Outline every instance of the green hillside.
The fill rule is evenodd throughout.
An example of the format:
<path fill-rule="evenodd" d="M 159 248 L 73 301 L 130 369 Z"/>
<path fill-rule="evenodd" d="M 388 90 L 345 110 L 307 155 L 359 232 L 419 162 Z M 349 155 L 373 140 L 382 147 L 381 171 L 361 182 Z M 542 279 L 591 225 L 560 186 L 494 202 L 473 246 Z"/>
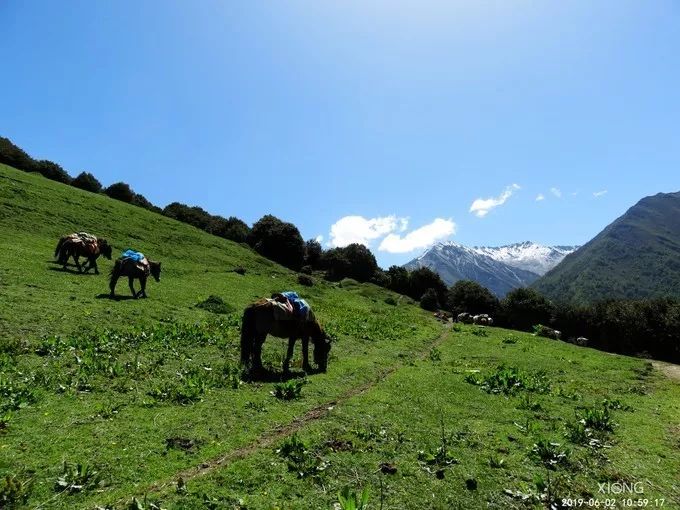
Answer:
<path fill-rule="evenodd" d="M 660 193 L 641 200 L 589 242 L 575 252 L 567 256 L 559 265 L 531 285 L 552 300 L 582 303 L 611 298 L 631 298 L 680 297 L 680 192 L 672 193 Z"/>
<path fill-rule="evenodd" d="M 368 487 L 370 509 L 539 508 L 566 498 L 591 498 L 603 502 L 612 495 L 598 493 L 598 482 L 640 483 L 646 499 L 669 508 L 680 506 L 680 385 L 643 360 L 613 355 L 508 330 L 441 324 L 407 299 L 375 286 L 346 280 L 334 284 L 315 277 L 314 287 L 299 287 L 296 274 L 257 255 L 252 250 L 159 215 L 0 165 L 0 508 L 85 509 L 331 509 L 344 488 L 357 493 Z M 335 339 L 327 373 L 302 376 L 299 350 L 293 362 L 295 378 L 282 387 L 275 382 L 241 383 L 237 352 L 242 307 L 256 298 L 285 289 L 299 290 Z M 108 300 L 107 274 L 113 262 L 100 259 L 101 276 L 64 272 L 51 259 L 59 235 L 83 230 L 108 238 L 117 253 L 130 246 L 163 263 L 161 283 L 149 282 L 147 300 Z M 265 366 L 278 371 L 285 352 L 285 343 L 271 338 L 264 345 Z M 227 313 L 215 314 L 195 306 L 213 294 L 227 302 Z M 299 397 L 286 400 L 271 394 L 294 389 L 296 381 L 302 381 Z M 120 281 L 118 294 L 128 294 L 126 281 Z M 231 271 L 239 265 L 246 269 L 244 276 Z"/>

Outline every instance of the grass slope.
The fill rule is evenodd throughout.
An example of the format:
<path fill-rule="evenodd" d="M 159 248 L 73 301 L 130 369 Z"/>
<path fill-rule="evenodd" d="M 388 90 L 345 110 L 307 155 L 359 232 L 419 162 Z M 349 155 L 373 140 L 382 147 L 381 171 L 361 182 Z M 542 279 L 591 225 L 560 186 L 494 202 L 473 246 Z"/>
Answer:
<path fill-rule="evenodd" d="M 654 195 L 644 198 L 577 251 L 567 256 L 559 265 L 531 285 L 553 300 L 580 303 L 586 303 L 609 298 L 629 298 L 680 297 L 680 262 L 677 257 L 680 252 L 680 192 Z"/>
<path fill-rule="evenodd" d="M 680 506 L 680 387 L 641 361 L 494 328 L 445 328 L 409 302 L 373 285 L 318 283 L 302 292 L 338 342 L 334 345 L 328 373 L 308 376 L 298 399 L 282 400 L 271 396 L 275 383 L 240 384 L 237 365 L 240 310 L 248 301 L 276 290 L 297 287 L 294 274 L 254 254 L 251 250 L 141 209 L 2 167 L 0 171 L 0 315 L 0 506 L 38 508 L 146 508 L 201 509 L 224 508 L 331 508 L 340 490 L 369 488 L 371 508 L 538 508 L 559 497 L 599 497 L 597 481 L 642 482 L 646 499 L 664 498 L 666 507 Z M 106 277 L 56 271 L 50 259 L 58 235 L 82 229 L 110 238 L 117 250 L 131 245 L 164 263 L 162 283 L 149 283 L 149 299 L 112 301 L 98 296 L 107 291 Z M 216 315 L 195 306 L 210 295 L 220 296 L 235 312 Z M 265 364 L 280 367 L 285 343 L 269 339 L 265 345 Z M 229 271 L 237 265 L 248 269 L 243 277 Z M 587 430 L 577 424 L 580 418 L 589 420 Z M 387 296 L 397 300 L 396 307 L 385 302 Z M 100 261 L 103 273 L 111 262 Z M 299 372 L 299 354 L 293 362 Z"/>

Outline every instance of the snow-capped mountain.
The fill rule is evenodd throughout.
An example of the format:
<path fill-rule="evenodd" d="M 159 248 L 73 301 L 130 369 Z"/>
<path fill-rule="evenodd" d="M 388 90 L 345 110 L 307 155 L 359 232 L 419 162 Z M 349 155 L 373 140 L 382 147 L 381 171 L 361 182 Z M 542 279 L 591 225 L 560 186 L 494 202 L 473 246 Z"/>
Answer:
<path fill-rule="evenodd" d="M 525 242 L 497 247 L 474 247 L 473 249 L 478 253 L 485 255 L 514 267 L 532 272 L 542 276 L 564 259 L 569 254 L 575 251 L 580 246 L 546 246 L 527 241 Z"/>
<path fill-rule="evenodd" d="M 565 246 L 547 247 L 531 242 L 527 242 L 498 247 L 468 247 L 452 242 L 437 244 L 427 250 L 420 256 L 403 266 L 411 270 L 421 267 L 428 267 L 439 274 L 444 282 L 450 285 L 459 280 L 466 279 L 477 281 L 501 298 L 514 288 L 527 286 L 558 264 L 565 256 L 575 250 L 577 246 Z"/>

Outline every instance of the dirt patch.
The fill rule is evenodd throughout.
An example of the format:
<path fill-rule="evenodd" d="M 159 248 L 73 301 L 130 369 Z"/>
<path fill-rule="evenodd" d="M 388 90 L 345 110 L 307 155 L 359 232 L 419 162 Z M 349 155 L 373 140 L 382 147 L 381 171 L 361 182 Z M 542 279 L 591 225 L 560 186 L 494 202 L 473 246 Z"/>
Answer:
<path fill-rule="evenodd" d="M 665 374 L 669 378 L 677 382 L 680 382 L 680 365 L 677 365 L 665 362 L 659 361 L 653 361 L 652 364 L 655 368 Z"/>

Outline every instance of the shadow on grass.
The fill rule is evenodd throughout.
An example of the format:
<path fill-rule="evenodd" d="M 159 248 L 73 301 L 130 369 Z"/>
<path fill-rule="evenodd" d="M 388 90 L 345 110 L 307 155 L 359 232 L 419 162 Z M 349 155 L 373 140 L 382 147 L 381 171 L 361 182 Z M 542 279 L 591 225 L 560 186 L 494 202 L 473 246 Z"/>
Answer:
<path fill-rule="evenodd" d="M 48 270 L 52 271 L 64 273 L 68 273 L 77 275 L 90 276 L 90 275 L 99 276 L 95 272 L 91 270 L 86 272 L 80 272 L 74 267 L 76 266 L 70 267 L 65 268 L 60 265 L 57 267 L 49 267 Z"/>
<path fill-rule="evenodd" d="M 113 301 L 119 301 L 132 300 L 136 299 L 133 296 L 129 295 L 116 295 L 112 297 L 111 297 L 110 293 L 101 293 L 96 296 L 96 299 L 109 299 Z"/>
<path fill-rule="evenodd" d="M 291 371 L 287 372 L 271 370 L 266 368 L 261 369 L 256 371 L 252 370 L 244 380 L 251 382 L 284 382 L 293 379 L 305 378 L 308 374 L 301 370 Z M 316 372 L 310 372 L 311 374 Z"/>

